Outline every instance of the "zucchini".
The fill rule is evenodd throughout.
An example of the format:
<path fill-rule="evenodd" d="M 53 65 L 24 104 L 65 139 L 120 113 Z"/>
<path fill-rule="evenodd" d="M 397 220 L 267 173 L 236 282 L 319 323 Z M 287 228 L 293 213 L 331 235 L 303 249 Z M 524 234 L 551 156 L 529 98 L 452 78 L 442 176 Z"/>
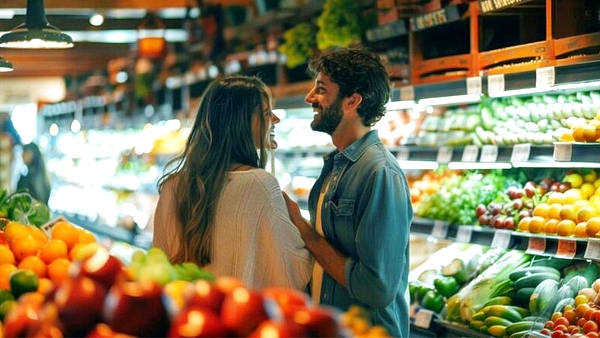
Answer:
<path fill-rule="evenodd" d="M 509 336 L 515 333 L 525 331 L 537 330 L 543 328 L 544 324 L 542 322 L 538 322 L 531 320 L 532 321 L 527 321 L 523 320 L 525 321 L 520 321 L 506 326 L 505 331 L 506 335 Z"/>
<path fill-rule="evenodd" d="M 522 277 L 533 274 L 547 272 L 556 274 L 559 279 L 561 275 L 560 271 L 553 267 L 547 266 L 531 266 L 519 268 L 510 273 L 509 277 L 512 281 L 516 281 Z"/>
<path fill-rule="evenodd" d="M 546 280 L 553 280 L 558 284 L 560 277 L 553 273 L 541 272 L 542 273 L 537 273 L 524 276 L 515 281 L 514 285 L 516 289 L 520 289 L 528 287 L 536 287 L 542 282 Z"/>

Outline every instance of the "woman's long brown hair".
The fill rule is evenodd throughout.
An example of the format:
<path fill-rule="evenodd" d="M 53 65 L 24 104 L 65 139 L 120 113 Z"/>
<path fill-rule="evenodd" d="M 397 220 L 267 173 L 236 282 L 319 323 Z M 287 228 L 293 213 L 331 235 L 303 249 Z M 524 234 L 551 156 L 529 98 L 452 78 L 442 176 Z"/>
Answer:
<path fill-rule="evenodd" d="M 174 178 L 175 189 L 174 194 L 177 207 L 176 213 L 181 225 L 180 233 L 182 242 L 174 261 L 179 262 L 193 261 L 203 267 L 211 262 L 212 232 L 218 202 L 232 163 L 238 163 L 261 168 L 265 168 L 267 161 L 265 140 L 261 137 L 258 154 L 253 140 L 252 127 L 252 115 L 256 113 L 262 114 L 264 102 L 269 102 L 270 98 L 267 86 L 257 77 L 236 75 L 223 77 L 212 82 L 203 93 L 198 111 L 192 129 L 182 153 L 168 162 L 167 171 L 158 182 L 159 192 L 167 181 Z M 265 119 L 261 118 L 260 133 L 265 136 Z"/>

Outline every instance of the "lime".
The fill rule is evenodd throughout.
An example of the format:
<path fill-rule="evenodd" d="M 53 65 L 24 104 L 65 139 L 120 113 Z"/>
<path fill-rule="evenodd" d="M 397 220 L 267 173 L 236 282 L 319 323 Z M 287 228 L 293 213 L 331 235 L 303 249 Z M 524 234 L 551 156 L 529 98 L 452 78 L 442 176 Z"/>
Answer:
<path fill-rule="evenodd" d="M 0 304 L 4 303 L 7 300 L 13 300 L 15 299 L 13 295 L 10 291 L 4 289 L 0 289 Z"/>
<path fill-rule="evenodd" d="M 0 306 L 0 320 L 4 321 L 5 318 L 8 313 L 14 308 L 18 306 L 18 302 L 17 301 L 13 299 L 14 300 L 7 300 L 1 303 Z"/>
<path fill-rule="evenodd" d="M 10 275 L 9 281 L 12 292 L 16 299 L 21 295 L 27 292 L 34 292 L 37 290 L 39 283 L 39 278 L 33 271 L 24 269 L 22 270 L 17 270 Z"/>

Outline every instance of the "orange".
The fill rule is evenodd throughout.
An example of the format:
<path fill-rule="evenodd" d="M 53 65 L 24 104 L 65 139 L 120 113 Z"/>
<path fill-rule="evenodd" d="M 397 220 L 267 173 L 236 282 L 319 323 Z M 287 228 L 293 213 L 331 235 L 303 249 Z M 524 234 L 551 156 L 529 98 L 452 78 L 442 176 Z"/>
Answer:
<path fill-rule="evenodd" d="M 587 221 L 586 226 L 586 232 L 589 237 L 599 237 L 598 234 L 600 231 L 600 217 L 596 216 L 592 217 Z"/>
<path fill-rule="evenodd" d="M 69 250 L 69 258 L 71 261 L 78 260 L 82 260 L 94 254 L 101 246 L 98 242 L 94 242 L 92 243 L 77 243 L 73 248 Z"/>
<path fill-rule="evenodd" d="M 17 260 L 19 261 L 23 259 L 28 256 L 37 255 L 40 248 L 40 244 L 38 240 L 30 234 L 28 234 L 23 237 L 20 237 L 14 240 L 11 245 L 11 249 L 13 252 Z"/>
<path fill-rule="evenodd" d="M 59 239 L 63 241 L 67 246 L 69 250 L 78 242 L 79 234 L 79 230 L 73 225 L 65 221 L 58 221 L 54 226 L 51 233 L 51 239 Z"/>
<path fill-rule="evenodd" d="M 587 222 L 580 222 L 579 224 L 578 222 L 574 230 L 574 236 L 577 237 L 582 238 L 586 238 L 588 237 L 587 232 Z"/>
<path fill-rule="evenodd" d="M 544 217 L 538 216 L 532 216 L 530 221 L 529 224 L 529 232 L 534 233 L 539 233 L 543 232 L 545 226 L 546 220 Z"/>
<path fill-rule="evenodd" d="M 548 196 L 547 203 L 551 205 L 557 203 L 563 205 L 561 204 L 565 204 L 565 199 L 563 193 L 559 192 L 551 192 Z"/>
<path fill-rule="evenodd" d="M 53 261 L 58 258 L 64 258 L 68 257 L 68 249 L 66 244 L 62 240 L 56 239 L 52 239 L 46 243 L 40 250 L 40 258 L 47 264 L 49 264 Z"/>
<path fill-rule="evenodd" d="M 547 219 L 545 223 L 543 232 L 546 234 L 556 234 L 559 221 L 558 219 Z"/>
<path fill-rule="evenodd" d="M 15 257 L 12 251 L 9 246 L 5 245 L 0 245 L 0 264 L 14 264 L 15 262 Z"/>
<path fill-rule="evenodd" d="M 550 210 L 550 205 L 547 203 L 538 203 L 540 204 L 536 205 L 532 212 L 533 216 L 539 216 L 544 217 L 544 218 L 548 216 L 549 208 Z"/>
<path fill-rule="evenodd" d="M 596 133 L 596 127 L 592 125 L 588 124 L 584 124 L 586 125 L 583 125 L 583 136 L 585 141 L 588 142 L 595 142 L 597 138 Z"/>
<path fill-rule="evenodd" d="M 34 272 L 39 278 L 44 278 L 47 274 L 47 266 L 42 259 L 37 256 L 29 256 L 23 259 L 17 266 L 19 270 L 30 270 Z"/>
<path fill-rule="evenodd" d="M 94 234 L 91 232 L 87 230 L 82 228 L 78 228 L 78 243 L 89 243 L 96 242 L 97 240 Z"/>
<path fill-rule="evenodd" d="M 43 277 L 39 279 L 37 292 L 43 295 L 47 295 L 51 293 L 53 291 L 54 287 L 54 283 L 48 278 Z"/>
<path fill-rule="evenodd" d="M 10 276 L 13 272 L 17 270 L 17 267 L 13 264 L 1 264 L 0 267 L 0 289 L 10 290 L 10 286 L 9 282 Z"/>
<path fill-rule="evenodd" d="M 596 189 L 593 184 L 593 183 L 586 182 L 582 184 L 582 186 L 578 189 L 580 189 L 582 194 L 584 198 L 588 199 L 592 196 L 594 195 Z"/>
<path fill-rule="evenodd" d="M 71 262 L 68 258 L 58 258 L 48 265 L 48 277 L 53 283 L 57 285 L 69 277 L 69 269 Z"/>
<path fill-rule="evenodd" d="M 567 219 L 563 219 L 558 223 L 557 228 L 557 235 L 562 236 L 568 237 L 573 235 L 575 230 L 576 225 L 574 221 Z"/>
<path fill-rule="evenodd" d="M 566 142 L 570 142 L 574 141 L 573 130 L 566 130 L 565 128 L 565 130 L 561 135 L 559 139 L 561 141 Z"/>
<path fill-rule="evenodd" d="M 29 229 L 30 234 L 39 241 L 41 245 L 44 245 L 49 239 L 45 233 L 39 228 L 35 226 L 30 226 Z"/>
<path fill-rule="evenodd" d="M 554 203 L 549 206 L 547 217 L 553 219 L 560 220 L 560 211 L 562 208 L 562 204 L 556 203 Z"/>
<path fill-rule="evenodd" d="M 595 216 L 600 216 L 600 214 L 596 208 L 591 206 L 585 206 L 580 208 L 576 215 L 577 222 L 585 222 L 589 220 L 591 218 Z"/>
<path fill-rule="evenodd" d="M 566 204 L 562 206 L 559 216 L 560 215 L 560 220 L 570 220 L 574 222 L 576 221 L 577 217 L 576 218 L 575 207 L 571 204 Z"/>
<path fill-rule="evenodd" d="M 583 142 L 585 141 L 584 130 L 584 126 L 582 125 L 578 125 L 571 128 L 573 132 L 572 133 L 572 134 L 574 141 L 579 142 Z"/>
<path fill-rule="evenodd" d="M 563 204 L 574 204 L 578 201 L 583 199 L 587 199 L 588 198 L 584 198 L 583 194 L 580 188 L 572 188 L 568 190 L 567 190 L 563 193 L 564 199 L 565 199 Z"/>
<path fill-rule="evenodd" d="M 9 222 L 6 226 L 4 230 L 4 235 L 6 239 L 9 243 L 13 242 L 15 239 L 23 237 L 26 235 L 30 234 L 29 231 L 28 226 L 24 224 L 17 222 Z"/>
<path fill-rule="evenodd" d="M 521 218 L 518 224 L 517 228 L 519 231 L 523 231 L 525 232 L 529 231 L 529 225 L 532 218 L 530 217 L 524 217 L 522 218 Z"/>

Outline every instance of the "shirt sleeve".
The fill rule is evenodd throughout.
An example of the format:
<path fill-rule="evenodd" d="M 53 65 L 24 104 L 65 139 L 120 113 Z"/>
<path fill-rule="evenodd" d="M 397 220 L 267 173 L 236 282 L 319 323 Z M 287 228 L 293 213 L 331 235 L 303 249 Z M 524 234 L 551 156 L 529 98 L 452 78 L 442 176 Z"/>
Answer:
<path fill-rule="evenodd" d="M 350 258 L 346 261 L 345 271 L 348 289 L 352 297 L 375 308 L 382 308 L 392 302 L 408 273 L 408 248 L 410 225 L 413 214 L 408 187 L 406 180 L 402 174 L 390 168 L 384 167 L 375 172 L 370 179 L 369 187 L 365 190 L 361 199 L 366 204 L 360 208 L 362 213 L 357 220 L 357 230 L 355 236 L 357 255 L 358 259 Z"/>
<path fill-rule="evenodd" d="M 268 193 L 268 198 L 264 200 L 260 214 L 258 239 L 256 256 L 257 266 L 256 276 L 264 279 L 264 286 L 283 286 L 290 287 L 300 290 L 304 290 L 312 275 L 313 261 L 312 257 L 306 248 L 299 231 L 291 221 L 278 183 L 274 177 L 270 176 L 266 182 Z"/>
<path fill-rule="evenodd" d="M 176 215 L 176 208 L 173 190 L 173 181 L 171 180 L 166 183 L 161 192 L 158 199 L 153 220 L 153 246 L 162 249 L 172 261 L 176 254 L 179 248 L 178 243 L 180 224 Z"/>

